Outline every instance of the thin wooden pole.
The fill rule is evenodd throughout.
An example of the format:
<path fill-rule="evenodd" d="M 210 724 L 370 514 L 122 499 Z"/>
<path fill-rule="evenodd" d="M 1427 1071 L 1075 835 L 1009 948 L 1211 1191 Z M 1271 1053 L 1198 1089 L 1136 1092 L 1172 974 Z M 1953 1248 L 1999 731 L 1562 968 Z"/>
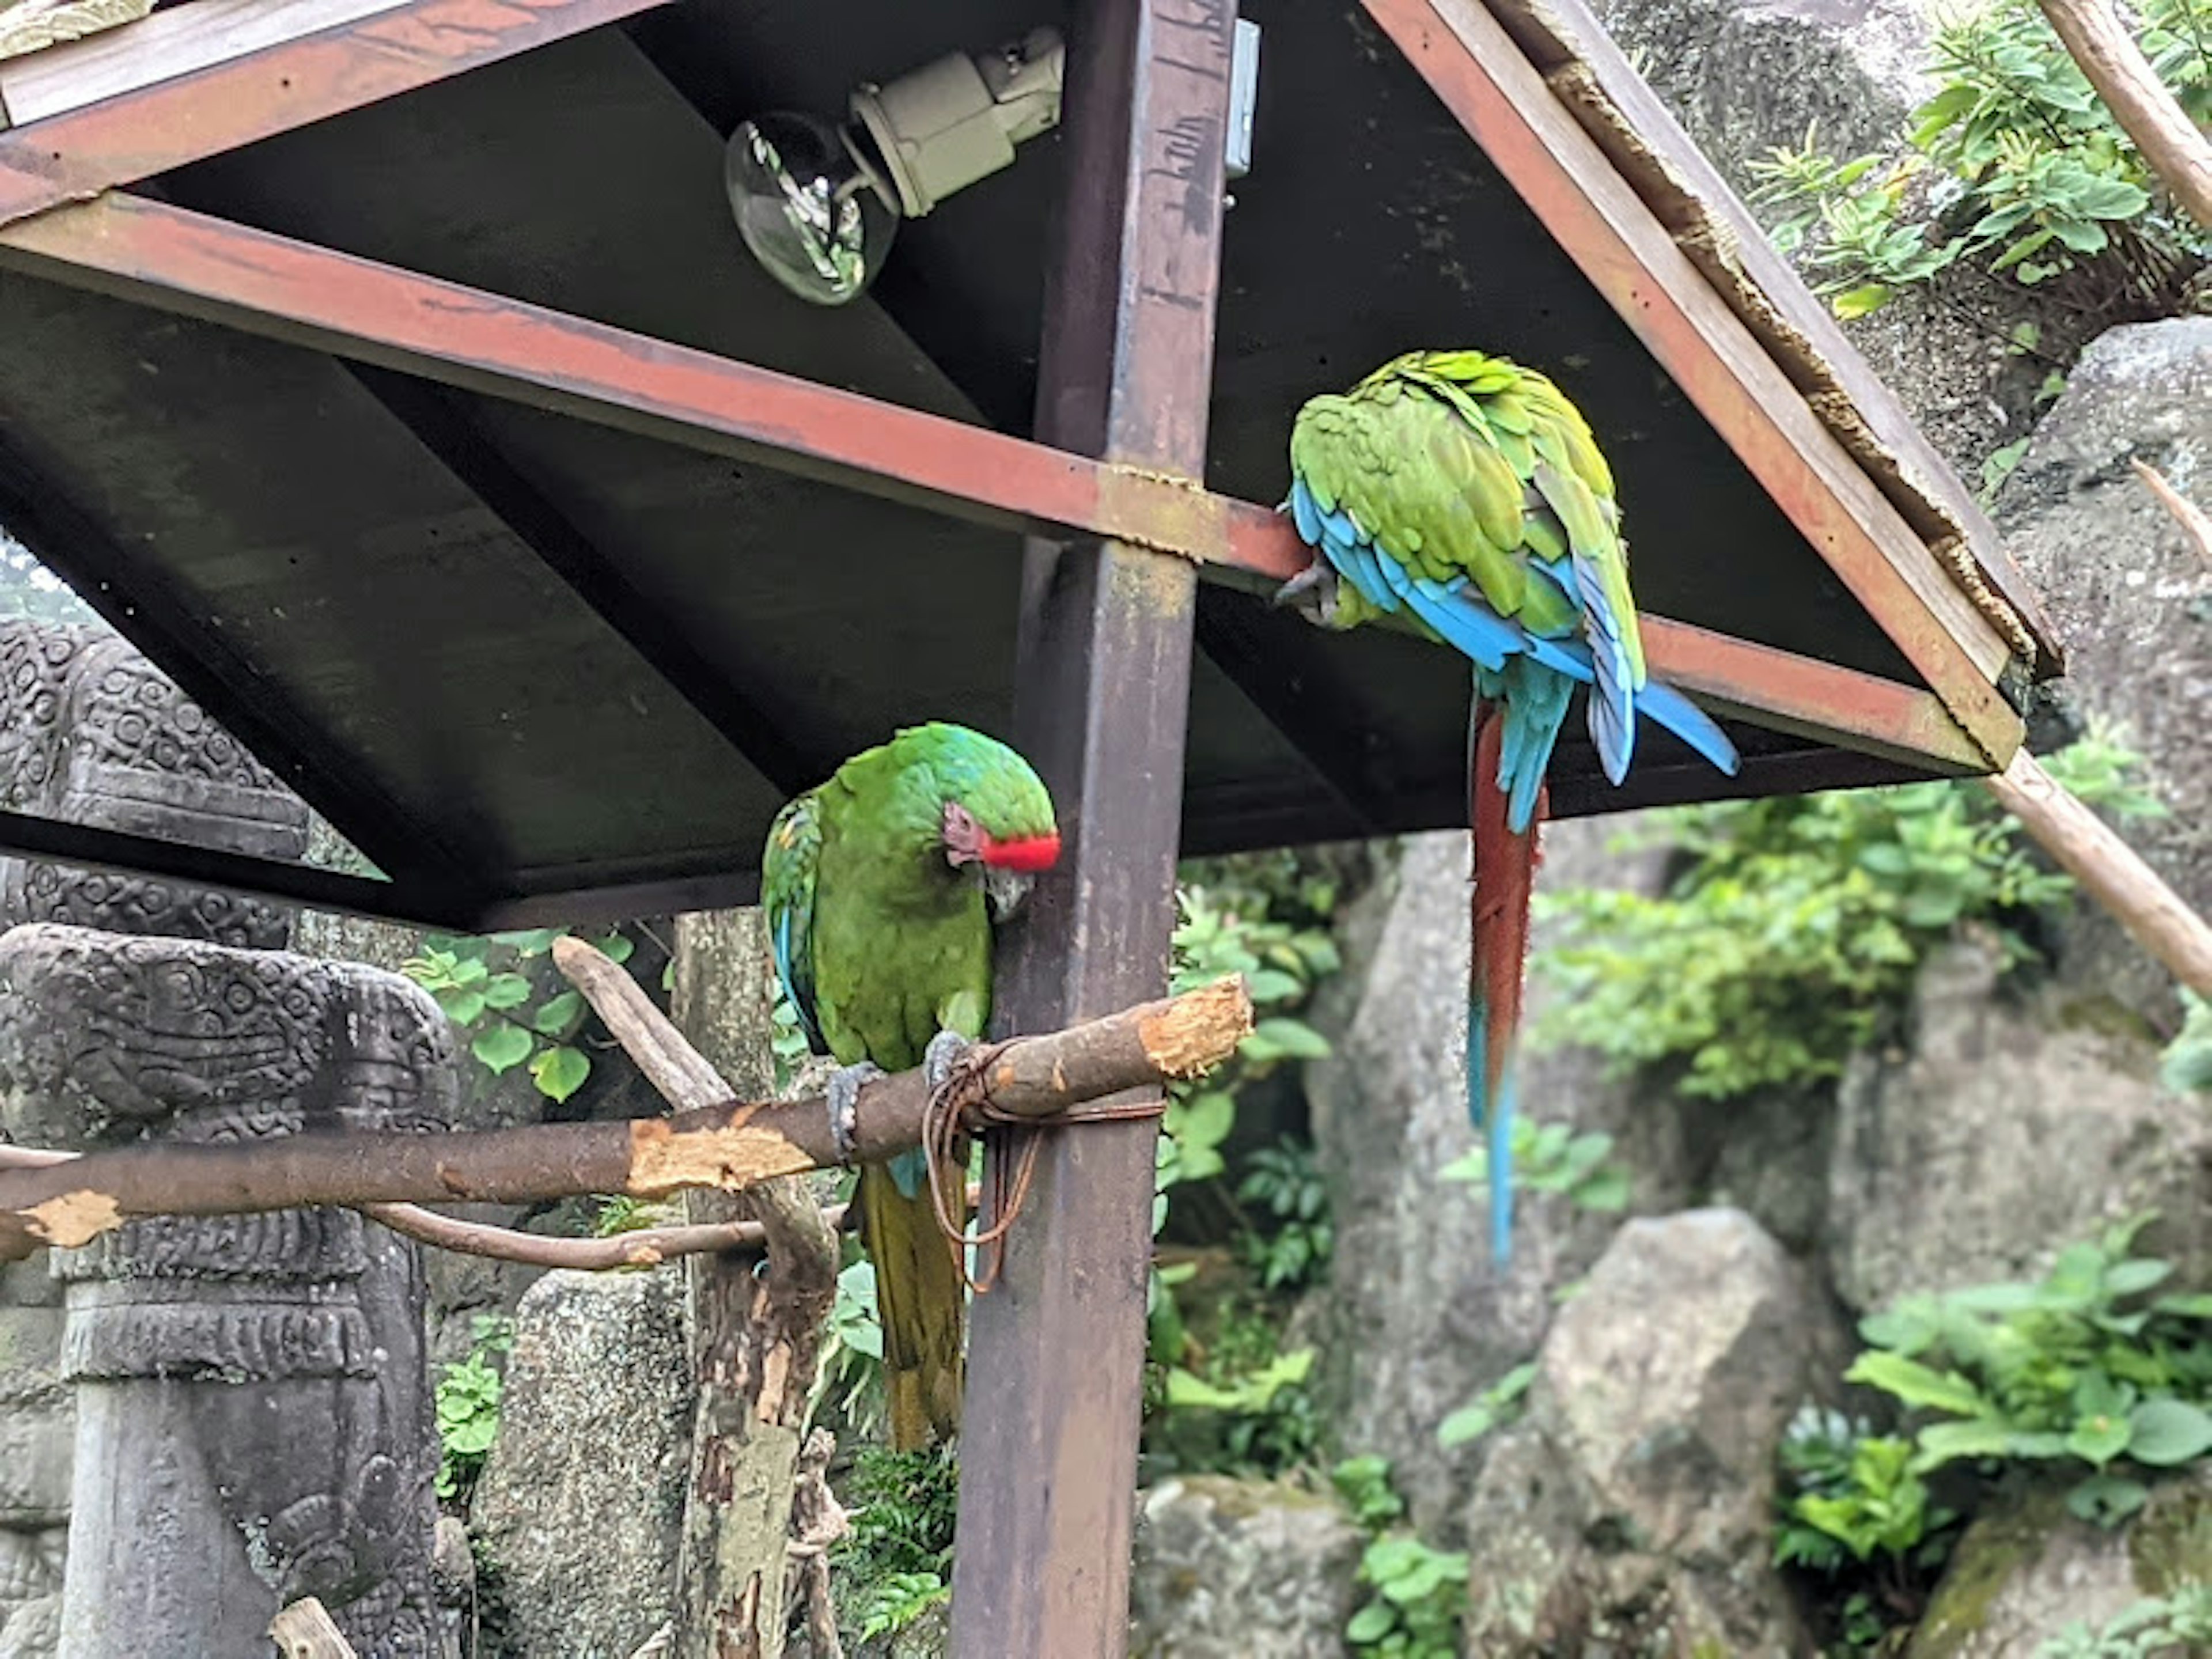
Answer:
<path fill-rule="evenodd" d="M 1030 1200 L 1007 1240 L 1001 1279 L 975 1306 L 965 1405 L 950 1651 L 959 1659 L 1118 1659 L 1125 1651 L 1157 1124 L 1139 1121 L 1045 1137 Z M 1233 0 L 1089 0 L 1073 8 L 1068 40 L 1064 198 L 1048 290 L 1035 428 L 1042 442 L 1194 483 L 1203 476 L 1217 297 Z M 1013 736 L 1052 787 L 1069 848 L 1011 935 L 1000 976 L 1000 1017 L 1015 1030 L 1040 1029 L 1162 989 L 1167 975 L 1194 609 L 1194 568 L 1188 562 L 1109 540 L 1096 544 L 1030 543 L 1024 569 Z"/>
<path fill-rule="evenodd" d="M 2198 130 L 2151 67 L 2122 22 L 2110 0 L 2039 0 L 2042 11 L 2082 72 L 2151 167 L 2188 214 L 2204 229 L 2212 232 L 2212 143 Z"/>
<path fill-rule="evenodd" d="M 2212 927 L 2185 902 L 2123 838 L 2049 775 L 2027 750 L 2021 749 L 2002 773 L 1984 778 L 1985 786 L 2045 850 L 2112 915 L 2145 950 L 2197 994 L 2212 998 Z"/>

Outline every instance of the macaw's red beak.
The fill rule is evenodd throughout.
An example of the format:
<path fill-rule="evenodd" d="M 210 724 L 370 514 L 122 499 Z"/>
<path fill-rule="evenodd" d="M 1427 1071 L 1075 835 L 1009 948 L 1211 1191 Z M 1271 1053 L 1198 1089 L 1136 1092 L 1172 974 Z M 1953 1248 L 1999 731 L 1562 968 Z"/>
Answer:
<path fill-rule="evenodd" d="M 985 837 L 980 855 L 984 863 L 994 868 L 1032 874 L 1049 869 L 1058 860 L 1061 842 L 1056 831 L 1036 836 L 1002 840 Z"/>

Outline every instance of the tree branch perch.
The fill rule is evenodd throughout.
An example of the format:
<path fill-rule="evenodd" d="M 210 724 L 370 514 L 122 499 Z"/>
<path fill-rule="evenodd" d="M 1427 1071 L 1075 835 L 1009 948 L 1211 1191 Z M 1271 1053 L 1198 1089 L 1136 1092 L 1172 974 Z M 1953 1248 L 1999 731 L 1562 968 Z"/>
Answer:
<path fill-rule="evenodd" d="M 663 1093 L 676 1102 L 717 1098 L 665 1117 L 613 1123 L 545 1124 L 500 1131 L 425 1135 L 310 1133 L 245 1144 L 138 1143 L 40 1168 L 0 1169 L 0 1261 L 20 1259 L 42 1245 L 79 1246 L 137 1216 L 261 1212 L 307 1206 L 457 1201 L 532 1202 L 600 1192 L 654 1199 L 692 1187 L 735 1190 L 836 1163 L 825 1103 L 818 1097 L 776 1104 L 729 1102 L 714 1074 L 618 968 L 578 942 L 560 963 Z M 1240 981 L 1231 980 L 1062 1030 L 982 1047 L 963 1103 L 1042 1120 L 1088 1100 L 1199 1074 L 1226 1058 L 1251 1028 L 1251 1000 Z M 861 1091 L 854 1144 L 860 1161 L 880 1161 L 919 1144 L 930 1091 L 919 1068 L 871 1084 Z M 682 1048 L 674 1049 L 635 1009 L 641 1006 Z M 580 952 L 604 963 L 612 986 Z"/>

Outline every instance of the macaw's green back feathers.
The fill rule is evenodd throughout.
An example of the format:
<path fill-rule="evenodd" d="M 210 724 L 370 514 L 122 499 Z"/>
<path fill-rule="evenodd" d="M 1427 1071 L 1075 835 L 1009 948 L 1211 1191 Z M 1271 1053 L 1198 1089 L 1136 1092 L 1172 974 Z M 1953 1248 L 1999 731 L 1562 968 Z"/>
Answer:
<path fill-rule="evenodd" d="M 1577 684 L 1589 687 L 1588 727 L 1607 775 L 1618 784 L 1632 762 L 1638 714 L 1656 720 L 1729 775 L 1739 765 L 1734 745 L 1707 716 L 1648 676 L 1612 473 L 1583 416 L 1547 378 L 1501 358 L 1464 350 L 1411 352 L 1386 364 L 1345 393 L 1316 396 L 1301 409 L 1291 434 L 1290 509 L 1300 533 L 1333 574 L 1322 614 L 1337 628 L 1395 614 L 1463 653 L 1474 665 L 1475 718 L 1470 727 L 1471 811 L 1478 890 L 1469 996 L 1470 1115 L 1491 1136 L 1497 1254 L 1504 1258 L 1510 1236 L 1510 1050 L 1518 1017 L 1534 826 L 1542 811 L 1542 782 Z"/>
<path fill-rule="evenodd" d="M 814 1048 L 848 1066 L 866 1060 L 893 1073 L 917 1066 L 939 1030 L 980 1038 L 990 1016 L 992 932 L 981 872 L 988 868 L 1033 869 L 1058 841 L 1049 796 L 1034 772 L 1011 748 L 960 726 L 933 724 L 909 729 L 847 762 L 830 781 L 789 803 L 773 824 L 763 855 L 763 890 L 779 976 Z M 863 1168 L 857 1193 L 863 1243 L 875 1265 L 893 1438 L 903 1449 L 951 1435 L 957 1427 L 964 1275 L 932 1208 L 926 1154 L 917 1149 L 885 1165 Z M 964 1151 L 939 1173 L 948 1195 L 965 1193 Z"/>

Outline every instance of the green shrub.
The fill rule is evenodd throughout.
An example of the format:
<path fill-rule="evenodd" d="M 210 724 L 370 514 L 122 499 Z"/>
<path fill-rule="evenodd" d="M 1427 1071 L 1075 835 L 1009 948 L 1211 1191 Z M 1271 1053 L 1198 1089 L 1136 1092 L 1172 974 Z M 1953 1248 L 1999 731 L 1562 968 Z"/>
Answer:
<path fill-rule="evenodd" d="M 2160 185 L 2031 0 L 1990 0 L 1953 13 L 1936 32 L 1929 70 L 1939 86 L 1891 150 L 1842 160 L 1821 151 L 1812 131 L 1799 149 L 1775 149 L 1753 167 L 1763 180 L 1753 198 L 1786 210 L 1771 234 L 1778 248 L 1796 256 L 1841 317 L 1862 316 L 1961 260 L 2030 286 L 2074 271 L 2094 271 L 2106 309 L 2169 307 L 2212 249 L 2212 242 L 2167 201 Z M 2202 123 L 2212 114 L 2212 0 L 2138 0 L 2141 42 L 2157 74 Z"/>
<path fill-rule="evenodd" d="M 402 964 L 405 975 L 431 994 L 466 1039 L 468 1052 L 494 1076 L 525 1066 L 538 1093 L 556 1103 L 567 1100 L 589 1079 L 592 1064 L 580 1036 L 594 1015 L 579 992 L 565 986 L 541 998 L 524 967 L 548 956 L 555 941 L 571 930 L 548 928 L 474 938 L 426 934 L 419 955 Z M 635 952 L 635 942 L 625 933 L 618 930 L 591 941 L 616 963 L 628 963 Z"/>
<path fill-rule="evenodd" d="M 1609 1056 L 1618 1072 L 1662 1065 L 1677 1068 L 1682 1093 L 1720 1098 L 1828 1079 L 1905 1005 L 1923 961 L 1966 923 L 1988 926 L 2015 962 L 2032 957 L 2037 918 L 2073 892 L 2071 879 L 2041 862 L 2016 825 L 1977 785 L 1937 782 L 1698 806 L 1656 816 L 1687 863 L 1663 896 L 1577 889 L 1537 895 L 1539 912 L 1560 928 L 1560 939 L 1535 956 L 1534 967 L 1559 987 L 1535 1037 L 1581 1043 Z M 2135 757 L 2104 738 L 2088 738 L 2049 757 L 2047 768 L 2081 798 L 2125 817 L 2156 816 L 2160 806 L 2130 781 Z"/>
<path fill-rule="evenodd" d="M 441 1455 L 434 1486 L 438 1498 L 455 1502 L 465 1501 L 481 1470 L 497 1434 L 503 1401 L 503 1374 L 493 1359 L 511 1351 L 514 1339 L 513 1320 L 504 1316 L 480 1315 L 473 1317 L 471 1351 L 464 1359 L 444 1365 L 434 1389 L 434 1410 Z"/>
<path fill-rule="evenodd" d="M 1370 1455 L 1346 1460 L 1332 1470 L 1332 1481 L 1350 1508 L 1354 1522 L 1370 1535 L 1358 1571 L 1358 1582 L 1370 1591 L 1345 1628 L 1346 1642 L 1355 1653 L 1400 1659 L 1456 1659 L 1470 1563 L 1464 1553 L 1438 1550 L 1392 1523 L 1402 1518 L 1405 1505 L 1391 1485 L 1388 1461 Z"/>

